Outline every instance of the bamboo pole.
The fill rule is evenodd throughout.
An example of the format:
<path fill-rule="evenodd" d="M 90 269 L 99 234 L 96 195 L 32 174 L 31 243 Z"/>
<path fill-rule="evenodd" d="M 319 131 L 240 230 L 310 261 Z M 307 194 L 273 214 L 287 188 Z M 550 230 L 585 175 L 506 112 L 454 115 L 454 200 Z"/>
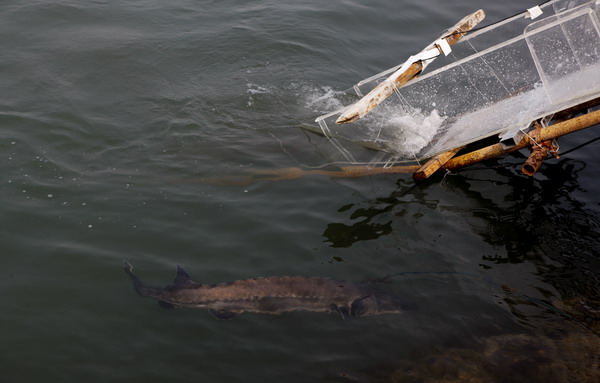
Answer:
<path fill-rule="evenodd" d="M 548 126 L 540 130 L 539 134 L 532 132 L 524 136 L 522 140 L 515 146 L 506 149 L 499 143 L 450 159 L 444 166 L 445 169 L 454 170 L 505 154 L 520 150 L 537 142 L 552 140 L 561 136 L 581 130 L 595 125 L 600 124 L 600 109 L 587 114 Z"/>
<path fill-rule="evenodd" d="M 262 181 L 271 181 L 290 180 L 312 175 L 321 175 L 330 177 L 351 178 L 387 174 L 406 174 L 418 172 L 422 167 L 418 165 L 402 165 L 389 167 L 353 166 L 341 167 L 337 170 L 311 169 L 304 169 L 299 167 L 265 170 L 252 170 L 250 174 L 213 177 L 205 181 L 214 184 L 243 186 Z M 538 133 L 530 132 L 516 145 L 507 149 L 499 143 L 447 160 L 441 168 L 449 170 L 456 170 L 489 159 L 510 153 L 538 143 L 546 141 L 596 125 L 600 124 L 600 109 L 581 116 L 557 123 L 541 129 Z"/>
<path fill-rule="evenodd" d="M 421 167 L 413 174 L 413 178 L 420 180 L 426 179 L 436 172 L 439 169 L 449 160 L 464 147 L 459 147 L 445 152 L 438 155 L 434 157 Z"/>
<path fill-rule="evenodd" d="M 408 174 L 413 173 L 419 169 L 419 165 L 404 165 L 402 166 L 382 167 L 360 166 L 351 166 L 341 167 L 337 170 L 311 169 L 305 169 L 298 167 L 292 167 L 279 169 L 265 170 L 252 170 L 250 174 L 240 174 L 236 175 L 212 177 L 206 180 L 208 183 L 221 185 L 236 186 L 243 186 L 262 181 L 273 181 L 292 180 L 311 175 L 319 175 L 338 178 L 354 178 L 368 176 L 387 174 Z"/>
<path fill-rule="evenodd" d="M 377 86 L 361 99 L 351 106 L 336 120 L 336 124 L 340 124 L 352 122 L 363 117 L 387 98 L 397 89 L 420 74 L 423 69 L 423 63 L 420 61 L 416 61 L 409 66 L 406 71 L 399 75 L 393 74 Z M 456 43 L 470 30 L 482 21 L 485 17 L 485 12 L 481 9 L 461 19 L 456 25 L 447 30 L 438 40 L 445 39 L 449 46 Z M 443 49 L 437 45 L 432 46 L 425 51 L 436 50 L 441 54 Z"/>

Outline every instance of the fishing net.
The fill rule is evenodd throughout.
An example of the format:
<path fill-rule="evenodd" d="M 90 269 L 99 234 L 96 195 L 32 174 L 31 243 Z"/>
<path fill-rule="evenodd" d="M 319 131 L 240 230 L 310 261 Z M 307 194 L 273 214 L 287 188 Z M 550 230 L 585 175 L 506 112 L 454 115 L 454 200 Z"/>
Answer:
<path fill-rule="evenodd" d="M 471 32 L 454 45 L 450 54 L 436 58 L 428 67 L 427 71 L 398 89 L 363 118 L 346 124 L 335 124 L 336 119 L 346 111 L 349 106 L 319 117 L 316 121 L 331 145 L 337 149 L 340 161 L 366 164 L 389 164 L 426 159 L 443 152 L 498 134 L 505 138 L 515 137 L 519 131 L 525 131 L 532 121 L 600 96 L 600 1 L 554 0 L 539 6 L 543 13 L 534 19 L 526 12 L 485 28 Z M 357 95 L 361 98 L 401 66 L 397 66 L 360 82 L 353 87 Z"/>

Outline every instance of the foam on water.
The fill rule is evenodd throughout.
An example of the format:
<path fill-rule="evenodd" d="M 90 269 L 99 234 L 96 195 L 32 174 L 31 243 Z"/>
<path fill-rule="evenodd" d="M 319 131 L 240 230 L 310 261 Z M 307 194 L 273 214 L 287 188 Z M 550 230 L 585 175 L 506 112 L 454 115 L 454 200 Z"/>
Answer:
<path fill-rule="evenodd" d="M 253 94 L 260 94 L 271 93 L 271 89 L 270 91 L 267 87 L 262 86 L 252 83 L 248 83 L 247 86 L 247 93 L 252 95 Z"/>
<path fill-rule="evenodd" d="M 340 98 L 340 96 L 346 93 L 340 91 L 336 91 L 332 88 L 328 86 L 303 86 L 302 92 L 305 98 L 305 107 L 316 113 L 326 113 L 340 109 L 344 106 Z"/>
<path fill-rule="evenodd" d="M 255 105 L 254 104 L 255 100 L 253 96 L 258 95 L 264 94 L 268 94 L 272 93 L 272 90 L 267 87 L 258 85 L 253 83 L 248 83 L 247 86 L 247 94 L 249 94 L 249 96 L 247 102 L 247 107 L 251 107 Z"/>

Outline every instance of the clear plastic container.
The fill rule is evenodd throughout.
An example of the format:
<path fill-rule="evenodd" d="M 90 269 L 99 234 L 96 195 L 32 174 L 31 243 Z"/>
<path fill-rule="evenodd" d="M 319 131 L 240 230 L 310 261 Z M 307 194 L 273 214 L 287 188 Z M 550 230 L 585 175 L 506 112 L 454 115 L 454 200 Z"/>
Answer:
<path fill-rule="evenodd" d="M 334 122 L 347 108 L 316 118 L 321 130 L 341 156 L 339 160 L 353 163 L 388 164 L 426 159 L 445 151 L 494 135 L 527 128 L 534 120 L 600 96 L 600 1 L 557 0 L 542 5 L 543 15 L 533 20 L 521 14 L 490 27 L 472 32 L 452 47 L 453 51 L 449 56 L 436 59 L 421 76 L 406 84 L 364 117 L 355 122 L 339 125 Z M 400 66 L 390 69 L 356 84 L 354 88 L 359 97 L 366 94 Z"/>

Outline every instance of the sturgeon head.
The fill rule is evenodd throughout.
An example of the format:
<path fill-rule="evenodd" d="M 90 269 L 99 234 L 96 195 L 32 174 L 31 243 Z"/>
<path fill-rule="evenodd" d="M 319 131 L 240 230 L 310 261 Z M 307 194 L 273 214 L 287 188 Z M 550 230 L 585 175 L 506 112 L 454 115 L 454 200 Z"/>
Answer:
<path fill-rule="evenodd" d="M 276 315 L 285 312 L 303 310 L 317 312 L 337 312 L 344 318 L 352 316 L 357 317 L 401 312 L 401 305 L 396 297 L 376 289 L 370 284 L 349 282 L 317 277 L 264 277 L 210 285 L 194 282 L 186 271 L 178 264 L 175 280 L 170 284 L 164 287 L 151 286 L 143 282 L 133 273 L 131 265 L 126 260 L 123 267 L 131 280 L 135 290 L 139 295 L 156 299 L 161 306 L 170 308 L 175 307 L 205 308 L 218 319 L 229 319 L 242 312 L 251 312 Z"/>

